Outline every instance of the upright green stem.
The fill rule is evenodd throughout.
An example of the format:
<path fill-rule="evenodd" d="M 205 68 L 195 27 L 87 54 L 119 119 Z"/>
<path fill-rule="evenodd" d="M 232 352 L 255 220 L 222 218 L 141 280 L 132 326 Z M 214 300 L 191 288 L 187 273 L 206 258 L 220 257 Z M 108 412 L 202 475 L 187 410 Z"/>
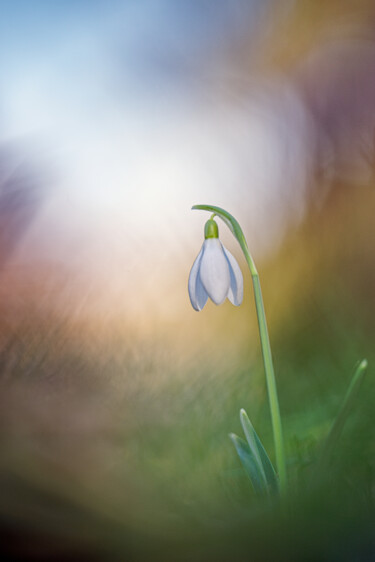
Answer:
<path fill-rule="evenodd" d="M 209 211 L 220 217 L 228 226 L 239 243 L 243 252 L 251 273 L 253 285 L 262 352 L 264 364 L 270 408 L 275 448 L 277 471 L 279 476 L 280 488 L 281 493 L 285 494 L 287 482 L 283 437 L 279 405 L 273 364 L 270 344 L 266 319 L 259 277 L 255 264 L 250 254 L 244 234 L 238 222 L 230 213 L 219 207 L 207 205 L 194 205 L 193 209 Z"/>
<path fill-rule="evenodd" d="M 250 270 L 253 286 L 256 308 L 260 337 L 261 346 L 266 378 L 274 439 L 277 470 L 279 477 L 281 494 L 286 491 L 286 469 L 282 428 L 275 376 L 269 337 L 262 294 L 258 273 L 256 267 L 248 250 L 246 242 L 241 246 Z"/>

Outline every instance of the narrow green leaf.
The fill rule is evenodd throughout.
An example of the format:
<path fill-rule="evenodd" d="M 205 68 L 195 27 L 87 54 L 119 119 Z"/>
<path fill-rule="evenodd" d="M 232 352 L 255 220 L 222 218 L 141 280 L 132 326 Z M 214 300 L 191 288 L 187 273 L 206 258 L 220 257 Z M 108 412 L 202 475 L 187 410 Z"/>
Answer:
<path fill-rule="evenodd" d="M 261 495 L 267 492 L 267 488 L 261 466 L 246 442 L 235 434 L 233 432 L 229 435 L 236 449 L 237 453 L 250 480 L 256 493 Z"/>
<path fill-rule="evenodd" d="M 321 468 L 329 458 L 341 434 L 347 419 L 350 414 L 361 384 L 368 366 L 367 360 L 363 359 L 358 365 L 352 378 L 344 398 L 340 409 L 332 425 L 329 433 L 324 443 L 318 463 L 318 467 Z"/>
<path fill-rule="evenodd" d="M 278 490 L 278 481 L 276 473 L 267 453 L 250 420 L 245 410 L 241 408 L 240 415 L 240 419 L 248 444 L 254 455 L 256 456 L 261 467 L 264 478 L 269 490 L 276 494 Z"/>

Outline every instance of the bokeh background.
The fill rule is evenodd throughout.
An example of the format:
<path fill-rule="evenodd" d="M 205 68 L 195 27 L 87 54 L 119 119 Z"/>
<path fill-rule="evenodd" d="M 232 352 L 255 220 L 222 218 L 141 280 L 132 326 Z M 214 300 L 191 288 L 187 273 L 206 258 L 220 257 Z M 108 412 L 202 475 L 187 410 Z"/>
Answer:
<path fill-rule="evenodd" d="M 373 560 L 374 486 L 375 242 L 375 8 L 372 0 L 231 0 L 202 1 L 144 0 L 13 1 L 0 3 L 0 429 L 1 551 L 14 560 L 331 560 Z M 274 459 L 270 421 L 251 284 L 238 244 L 222 223 L 220 238 L 237 258 L 245 276 L 245 295 L 242 307 L 208 305 L 198 315 L 189 304 L 187 276 L 203 241 L 206 213 L 189 210 L 198 202 L 224 207 L 240 221 L 259 269 L 270 330 L 286 440 L 291 498 L 287 517 L 256 498 L 227 436 L 232 430 L 240 434 L 239 409 L 244 406 Z M 366 357 L 370 368 L 329 467 L 317 477 L 314 462 L 342 400 L 357 361 Z"/>

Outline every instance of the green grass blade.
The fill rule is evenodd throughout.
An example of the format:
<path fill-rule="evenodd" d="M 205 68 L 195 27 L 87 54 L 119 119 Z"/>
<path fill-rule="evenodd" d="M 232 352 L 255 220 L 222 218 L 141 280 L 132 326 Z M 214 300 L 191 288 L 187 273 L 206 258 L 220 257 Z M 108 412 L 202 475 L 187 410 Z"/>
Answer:
<path fill-rule="evenodd" d="M 278 488 L 278 481 L 276 473 L 267 453 L 250 420 L 245 410 L 241 408 L 240 414 L 240 418 L 243 429 L 249 446 L 261 467 L 262 472 L 269 491 L 277 494 Z"/>
<path fill-rule="evenodd" d="M 366 359 L 361 361 L 356 369 L 344 398 L 340 409 L 334 421 L 323 446 L 322 451 L 318 463 L 320 468 L 329 458 L 341 434 L 346 421 L 351 411 L 365 373 L 367 369 L 368 363 Z"/>
<path fill-rule="evenodd" d="M 254 455 L 249 446 L 246 442 L 235 434 L 233 432 L 229 435 L 236 449 L 237 453 L 250 480 L 256 493 L 261 495 L 267 492 L 267 487 L 263 471 L 258 460 Z"/>

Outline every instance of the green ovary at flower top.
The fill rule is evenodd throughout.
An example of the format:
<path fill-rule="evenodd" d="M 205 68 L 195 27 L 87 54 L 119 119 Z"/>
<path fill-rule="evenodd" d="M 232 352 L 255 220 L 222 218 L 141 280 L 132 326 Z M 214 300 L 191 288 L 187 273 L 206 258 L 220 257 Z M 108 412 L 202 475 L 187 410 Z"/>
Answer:
<path fill-rule="evenodd" d="M 223 303 L 227 297 L 233 305 L 239 306 L 242 302 L 243 298 L 243 277 L 239 265 L 231 253 L 223 246 L 218 237 L 218 227 L 216 222 L 212 218 L 206 222 L 205 229 L 205 240 L 199 253 L 192 267 L 189 278 L 188 287 L 191 304 L 195 310 L 199 311 L 203 309 L 209 297 L 214 303 L 218 305 Z"/>

